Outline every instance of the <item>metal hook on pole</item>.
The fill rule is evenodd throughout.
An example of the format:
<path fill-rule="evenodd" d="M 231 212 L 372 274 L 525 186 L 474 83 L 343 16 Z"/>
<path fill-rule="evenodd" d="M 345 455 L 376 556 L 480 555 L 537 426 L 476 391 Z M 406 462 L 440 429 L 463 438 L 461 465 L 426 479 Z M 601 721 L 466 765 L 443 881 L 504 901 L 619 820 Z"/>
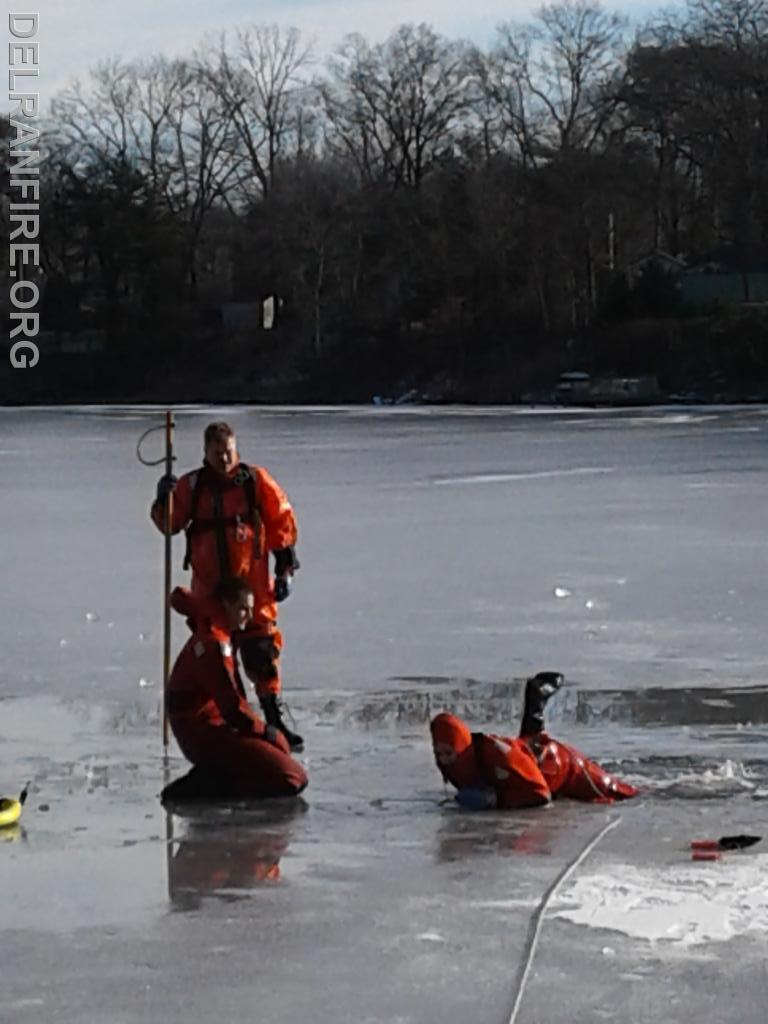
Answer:
<path fill-rule="evenodd" d="M 169 737 L 167 707 L 167 696 L 170 673 L 171 647 L 171 618 L 170 611 L 172 537 L 173 491 L 167 497 L 164 508 L 164 590 L 163 697 L 162 732 L 164 749 L 167 755 Z M 175 458 L 173 451 L 173 436 L 174 424 L 172 412 L 167 410 L 164 425 L 151 427 L 142 434 L 137 443 L 136 450 L 137 457 L 141 463 L 150 467 L 165 463 L 165 474 L 171 476 Z M 142 443 L 150 434 L 163 430 L 165 434 L 165 454 L 158 459 L 150 460 L 145 458 L 141 452 Z"/>
<path fill-rule="evenodd" d="M 168 418 L 172 414 L 168 411 L 166 414 L 166 424 L 151 427 L 142 433 L 136 445 L 136 454 L 138 459 L 143 465 L 150 466 L 155 466 L 167 461 L 168 451 L 159 458 L 151 460 L 145 458 L 141 452 L 141 447 L 146 438 L 152 434 L 161 431 L 165 431 L 167 436 L 168 426 Z M 171 420 L 171 429 L 175 426 Z M 172 456 L 172 460 L 176 457 Z"/>

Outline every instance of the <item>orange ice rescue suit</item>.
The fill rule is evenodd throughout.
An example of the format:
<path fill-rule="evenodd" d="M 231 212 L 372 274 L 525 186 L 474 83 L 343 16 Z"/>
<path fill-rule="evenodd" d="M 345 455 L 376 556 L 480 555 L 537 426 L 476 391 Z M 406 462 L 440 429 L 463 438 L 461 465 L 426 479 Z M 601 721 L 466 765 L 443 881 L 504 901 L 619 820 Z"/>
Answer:
<path fill-rule="evenodd" d="M 552 798 L 567 797 L 583 801 L 607 803 L 635 796 L 637 789 L 613 777 L 574 748 L 553 739 L 544 731 L 515 738 L 471 732 L 464 722 L 451 714 L 441 713 L 432 720 L 431 729 L 435 759 L 444 779 L 457 788 L 459 801 L 469 807 L 523 808 L 547 804 Z"/>
<path fill-rule="evenodd" d="M 167 709 L 172 730 L 183 753 L 194 765 L 232 780 L 233 795 L 272 797 L 295 795 L 306 787 L 307 777 L 302 767 L 290 754 L 290 748 L 284 736 L 255 715 L 246 699 L 234 661 L 231 640 L 221 607 L 212 599 L 196 600 L 185 590 L 178 588 L 173 592 L 171 603 L 175 609 L 194 620 L 194 631 L 177 658 L 169 680 Z"/>
<path fill-rule="evenodd" d="M 244 635 L 249 640 L 249 675 L 254 678 L 258 697 L 280 693 L 278 660 L 283 638 L 276 625 L 277 608 L 269 563 L 269 551 L 282 552 L 293 548 L 297 540 L 296 519 L 287 495 L 264 468 L 241 463 L 224 477 L 205 463 L 201 468 L 180 477 L 173 494 L 171 529 L 173 533 L 186 531 L 187 547 L 184 567 L 192 569 L 191 590 L 196 598 L 209 597 L 222 579 L 243 576 L 253 591 L 255 603 L 253 621 Z M 163 509 L 156 504 L 151 515 L 159 527 L 163 529 Z"/>

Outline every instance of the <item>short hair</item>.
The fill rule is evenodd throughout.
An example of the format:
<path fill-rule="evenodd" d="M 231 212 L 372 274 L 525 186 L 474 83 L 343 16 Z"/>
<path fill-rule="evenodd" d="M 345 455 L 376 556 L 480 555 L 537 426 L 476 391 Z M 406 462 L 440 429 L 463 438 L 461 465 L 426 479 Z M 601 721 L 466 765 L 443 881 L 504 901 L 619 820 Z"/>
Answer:
<path fill-rule="evenodd" d="M 214 441 L 224 441 L 235 437 L 235 433 L 231 426 L 227 423 L 222 421 L 218 421 L 209 424 L 205 429 L 204 434 L 204 447 L 207 448 L 210 443 Z"/>
<path fill-rule="evenodd" d="M 241 600 L 253 595 L 253 591 L 249 583 L 244 577 L 239 576 L 237 577 L 227 577 L 222 579 L 216 587 L 213 594 L 214 598 L 220 602 L 231 605 L 236 603 Z"/>

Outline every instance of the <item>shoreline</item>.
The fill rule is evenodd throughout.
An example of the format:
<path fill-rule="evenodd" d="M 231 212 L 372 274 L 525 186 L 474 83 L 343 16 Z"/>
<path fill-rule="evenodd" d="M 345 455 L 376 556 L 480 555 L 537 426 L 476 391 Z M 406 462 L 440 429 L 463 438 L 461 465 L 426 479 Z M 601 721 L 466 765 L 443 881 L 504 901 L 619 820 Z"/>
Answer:
<path fill-rule="evenodd" d="M 270 401 L 238 397 L 229 399 L 191 398 L 137 398 L 128 396 L 95 401 L 91 398 L 68 398 L 49 402 L 0 400 L 0 409 L 22 409 L 31 411 L 49 409 L 95 409 L 106 408 L 164 410 L 168 408 L 185 409 L 228 407 L 330 411 L 337 409 L 366 409 L 389 410 L 428 409 L 440 410 L 467 409 L 532 410 L 554 412 L 633 411 L 647 409 L 714 408 L 729 409 L 752 408 L 768 405 L 768 393 L 758 396 L 740 396 L 723 398 L 717 395 L 698 398 L 663 396 L 659 400 L 636 403 L 555 403 L 543 401 L 487 402 L 482 400 L 385 402 L 363 401 L 336 402 L 331 400 L 314 402 L 300 400 Z"/>

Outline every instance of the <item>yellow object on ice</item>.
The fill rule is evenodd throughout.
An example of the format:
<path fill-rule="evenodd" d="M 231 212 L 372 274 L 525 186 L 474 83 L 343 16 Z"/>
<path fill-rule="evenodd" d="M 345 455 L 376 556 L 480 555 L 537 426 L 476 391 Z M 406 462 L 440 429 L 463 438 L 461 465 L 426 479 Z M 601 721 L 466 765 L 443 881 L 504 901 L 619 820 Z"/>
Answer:
<path fill-rule="evenodd" d="M 10 798 L 0 797 L 0 828 L 5 828 L 13 825 L 18 821 L 21 816 L 23 806 L 27 796 L 28 786 L 23 790 L 18 799 Z"/>

